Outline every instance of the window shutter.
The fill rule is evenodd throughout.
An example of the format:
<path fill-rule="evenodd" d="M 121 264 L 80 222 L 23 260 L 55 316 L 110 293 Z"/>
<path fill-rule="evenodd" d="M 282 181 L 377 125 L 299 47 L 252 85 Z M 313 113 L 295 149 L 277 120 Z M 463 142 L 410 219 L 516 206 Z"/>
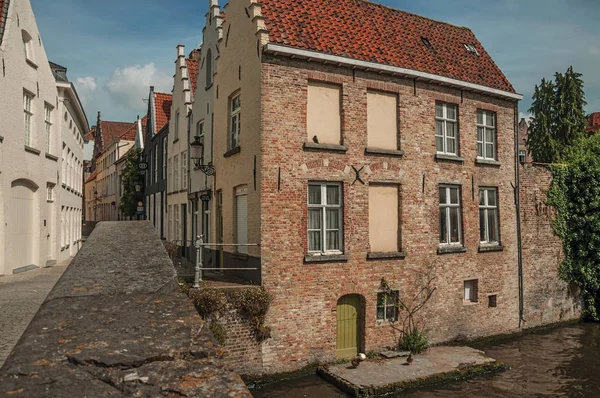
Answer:
<path fill-rule="evenodd" d="M 247 195 L 237 195 L 236 198 L 236 235 L 238 244 L 243 244 L 248 243 L 247 230 Z M 247 246 L 238 246 L 238 253 L 247 253 Z"/>

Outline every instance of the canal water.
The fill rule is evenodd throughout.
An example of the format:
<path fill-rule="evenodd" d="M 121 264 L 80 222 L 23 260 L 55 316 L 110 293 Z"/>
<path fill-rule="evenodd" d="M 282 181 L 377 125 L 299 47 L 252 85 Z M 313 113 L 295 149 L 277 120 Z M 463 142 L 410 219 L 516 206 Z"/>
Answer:
<path fill-rule="evenodd" d="M 553 329 L 547 332 L 531 334 L 497 343 L 476 347 L 486 352 L 489 356 L 510 366 L 510 370 L 468 380 L 449 383 L 429 388 L 406 391 L 395 396 L 424 397 L 528 397 L 534 396 L 593 397 L 600 397 L 600 324 L 578 324 Z M 346 395 L 317 376 L 313 375 L 253 390 L 252 394 L 258 398 L 273 398 L 277 397 L 294 398 L 314 397 L 321 398 L 346 397 Z"/>

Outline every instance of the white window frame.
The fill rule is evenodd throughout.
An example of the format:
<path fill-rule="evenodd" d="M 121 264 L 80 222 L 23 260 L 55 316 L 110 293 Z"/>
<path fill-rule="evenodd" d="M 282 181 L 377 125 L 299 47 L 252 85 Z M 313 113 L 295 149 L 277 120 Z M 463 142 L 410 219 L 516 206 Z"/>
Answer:
<path fill-rule="evenodd" d="M 496 146 L 496 114 L 497 113 L 480 109 L 477 110 L 477 159 L 496 160 L 497 149 Z M 488 142 L 487 138 L 488 132 L 491 132 L 492 137 L 492 141 Z M 488 153 L 488 147 L 491 146 L 492 154 Z M 481 123 L 480 120 L 480 115 L 481 117 Z"/>
<path fill-rule="evenodd" d="M 175 219 L 175 231 L 174 235 L 175 239 L 178 243 L 179 245 L 180 235 L 180 205 L 174 205 Z"/>
<path fill-rule="evenodd" d="M 472 279 L 470 280 L 465 280 L 463 287 L 463 301 L 467 303 L 478 303 L 478 279 Z"/>
<path fill-rule="evenodd" d="M 46 141 L 45 146 L 46 153 L 51 153 L 52 123 L 51 117 L 52 115 L 53 107 L 46 103 L 45 104 L 44 108 L 45 112 L 45 137 Z"/>
<path fill-rule="evenodd" d="M 175 192 L 179 191 L 179 157 L 180 156 L 176 155 L 173 158 L 173 169 L 174 173 L 173 178 L 173 191 Z"/>
<path fill-rule="evenodd" d="M 188 168 L 187 167 L 187 151 L 186 153 L 185 151 L 181 153 L 181 170 L 182 168 L 181 177 L 182 181 L 181 182 L 181 189 L 186 190 L 187 190 L 187 184 L 188 180 L 187 173 Z"/>
<path fill-rule="evenodd" d="M 166 179 L 167 177 L 167 161 L 168 163 L 167 156 L 167 144 L 168 140 L 166 136 L 163 140 L 163 148 L 162 146 L 163 156 L 162 175 L 162 179 Z"/>
<path fill-rule="evenodd" d="M 178 133 L 179 125 L 180 112 L 181 111 L 177 110 L 175 115 L 174 132 L 174 141 L 178 140 L 178 136 L 179 132 Z"/>
<path fill-rule="evenodd" d="M 173 162 L 171 157 L 169 160 L 168 158 L 168 169 L 167 186 L 167 190 L 169 193 L 173 191 L 173 187 L 172 176 L 172 166 Z"/>
<path fill-rule="evenodd" d="M 307 217 L 307 242 L 308 252 L 312 254 L 342 254 L 344 245 L 343 195 L 342 184 L 337 182 L 309 182 L 308 187 L 307 194 L 308 212 L 312 209 L 320 209 L 321 213 L 321 225 L 320 229 L 309 229 L 310 222 Z M 327 229 L 327 221 L 326 217 L 328 209 L 337 209 L 339 213 L 339 228 L 335 229 Z M 327 232 L 337 230 L 339 234 L 339 248 L 335 249 L 327 249 Z M 338 190 L 340 202 L 339 204 L 327 204 L 327 187 L 336 187 Z M 321 250 L 311 250 L 310 245 L 310 232 L 317 232 L 318 230 L 321 234 Z M 321 188 L 321 204 L 310 204 L 310 186 L 316 186 Z"/>
<path fill-rule="evenodd" d="M 461 196 L 461 190 L 459 185 L 451 185 L 443 184 L 439 186 L 439 190 L 445 189 L 446 198 L 446 202 L 442 204 L 440 192 L 437 193 L 440 195 L 439 202 L 440 220 L 443 214 L 446 221 L 446 233 L 443 242 L 441 237 L 442 231 L 442 226 L 440 223 L 440 246 L 462 246 L 462 219 Z M 452 241 L 450 209 L 454 208 L 458 208 L 458 223 L 457 227 L 458 231 L 458 241 Z M 451 191 L 455 189 L 457 190 L 458 203 L 451 203 Z"/>
<path fill-rule="evenodd" d="M 54 189 L 55 185 L 53 184 L 48 183 L 47 186 L 47 202 L 54 202 Z"/>
<path fill-rule="evenodd" d="M 519 150 L 518 153 L 518 158 L 520 163 L 525 163 L 526 159 L 526 151 L 524 150 Z"/>
<path fill-rule="evenodd" d="M 399 312 L 398 304 L 399 290 L 395 290 L 391 292 L 391 295 L 381 292 L 377 293 L 376 319 L 380 322 L 394 322 L 398 320 L 398 316 Z M 387 313 L 387 308 L 394 308 L 395 310 L 394 318 L 392 319 L 388 318 Z M 379 311 L 380 307 L 383 309 L 383 313 L 380 318 Z M 385 302 L 382 302 L 385 294 L 386 298 Z M 392 298 L 393 303 L 387 302 Z"/>
<path fill-rule="evenodd" d="M 24 116 L 25 138 L 25 145 L 31 148 L 32 144 L 32 133 L 33 115 L 32 106 L 34 95 L 24 90 L 23 96 Z"/>
<path fill-rule="evenodd" d="M 229 149 L 231 150 L 236 148 L 240 146 L 241 119 L 241 95 L 239 93 L 231 97 L 230 101 L 229 134 Z"/>
<path fill-rule="evenodd" d="M 435 119 L 436 121 L 435 126 L 436 148 L 437 153 L 452 156 L 459 156 L 459 141 L 458 118 L 458 106 L 455 104 L 439 101 L 435 101 Z M 449 137 L 447 133 L 449 124 L 453 124 L 455 127 L 455 137 Z M 455 111 L 455 120 L 448 117 L 448 107 L 453 107 Z M 455 151 L 453 152 L 448 151 L 448 139 L 454 140 L 454 145 Z M 437 143 L 438 138 L 442 138 L 442 150 L 439 149 Z M 437 116 L 437 107 L 442 106 L 442 116 Z M 442 122 L 442 132 L 438 131 L 437 122 Z"/>
<path fill-rule="evenodd" d="M 485 245 L 499 245 L 500 239 L 499 221 L 498 200 L 498 192 L 496 188 L 492 187 L 479 187 L 479 202 L 480 224 L 482 211 L 484 215 L 484 223 L 483 227 L 484 233 L 484 240 L 481 240 L 481 224 L 480 227 L 480 244 Z M 495 220 L 494 218 L 496 233 L 497 235 L 495 240 L 490 239 L 490 233 L 488 213 L 495 210 Z M 495 197 L 495 205 L 489 205 L 489 196 L 491 192 Z M 481 203 L 482 197 L 483 199 L 483 203 Z M 483 192 L 483 197 L 481 195 Z"/>

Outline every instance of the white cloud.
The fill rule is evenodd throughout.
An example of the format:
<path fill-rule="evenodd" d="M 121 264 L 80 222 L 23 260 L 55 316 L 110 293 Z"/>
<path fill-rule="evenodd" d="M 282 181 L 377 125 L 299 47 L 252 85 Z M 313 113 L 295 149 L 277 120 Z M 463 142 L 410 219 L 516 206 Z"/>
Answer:
<path fill-rule="evenodd" d="M 155 86 L 156 91 L 165 91 L 170 92 L 173 84 L 173 78 L 166 72 L 157 68 L 152 62 L 145 65 L 134 65 L 116 69 L 105 85 L 111 98 L 118 103 L 136 111 L 143 111 L 147 109 L 147 105 L 142 101 L 148 97 L 150 86 Z"/>
<path fill-rule="evenodd" d="M 88 77 L 80 78 L 82 77 L 77 78 L 74 84 L 76 88 L 79 97 L 84 106 L 84 107 L 89 105 L 95 92 L 97 88 L 97 82 L 95 77 L 87 76 Z"/>

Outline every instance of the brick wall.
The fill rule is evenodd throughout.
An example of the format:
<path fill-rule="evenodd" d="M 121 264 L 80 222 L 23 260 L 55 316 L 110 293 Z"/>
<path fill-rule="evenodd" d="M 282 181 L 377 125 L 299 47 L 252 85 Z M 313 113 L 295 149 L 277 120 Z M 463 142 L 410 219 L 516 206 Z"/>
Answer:
<path fill-rule="evenodd" d="M 224 326 L 227 332 L 227 337 L 225 343 L 223 344 L 224 354 L 223 360 L 226 365 L 237 373 L 243 375 L 253 375 L 260 374 L 262 370 L 262 358 L 261 343 L 257 342 L 254 333 L 247 320 L 241 317 L 237 311 L 232 309 L 226 312 L 226 315 L 220 319 L 221 324 Z"/>
<path fill-rule="evenodd" d="M 580 316 L 580 308 L 579 301 L 573 295 L 567 284 L 558 278 L 558 268 L 563 256 L 562 244 L 559 238 L 554 234 L 550 222 L 555 213 L 555 209 L 546 205 L 546 193 L 552 180 L 551 172 L 545 166 L 539 165 L 525 164 L 520 170 L 521 182 L 521 210 L 524 280 L 524 317 L 526 321 L 524 327 L 528 328 L 576 318 Z"/>
<path fill-rule="evenodd" d="M 262 122 L 261 229 L 263 285 L 275 295 L 266 324 L 273 328 L 273 337 L 262 344 L 264 371 L 268 373 L 297 369 L 309 363 L 336 360 L 336 307 L 338 299 L 347 294 L 360 294 L 363 301 L 364 335 L 361 352 L 393 345 L 394 341 L 390 326 L 376 321 L 376 299 L 381 278 L 385 276 L 392 288 L 406 296 L 415 286 L 415 273 L 435 261 L 438 269 L 437 291 L 422 313 L 420 319 L 432 342 L 442 342 L 461 336 L 472 337 L 516 331 L 518 327 L 518 279 L 517 270 L 516 215 L 513 191 L 514 177 L 514 103 L 465 91 L 410 80 L 295 60 L 265 56 L 262 71 Z M 347 261 L 304 264 L 307 247 L 307 183 L 313 181 L 340 181 L 343 185 L 344 253 L 350 256 Z M 407 252 L 404 260 L 366 260 L 369 250 L 368 227 L 368 183 L 387 182 L 401 184 L 402 248 Z M 346 153 L 302 150 L 306 137 L 306 108 L 308 79 L 319 79 L 342 83 L 342 126 L 343 144 L 349 148 Z M 401 147 L 405 152 L 404 158 L 364 154 L 367 143 L 367 88 L 378 88 L 399 93 L 399 112 Z M 439 230 L 438 189 L 440 183 L 459 184 L 461 188 L 463 239 L 467 252 L 437 255 Z M 460 129 L 460 155 L 466 160 L 462 163 L 435 160 L 435 100 L 449 101 L 458 105 Z M 501 240 L 503 251 L 479 253 L 478 186 L 498 187 L 499 196 Z M 479 107 L 497 113 L 499 166 L 476 164 L 476 111 Z M 479 279 L 479 304 L 463 303 L 463 280 Z M 367 186 L 354 181 L 353 167 L 365 167 L 361 175 Z M 497 294 L 497 308 L 488 308 L 487 294 Z"/>

